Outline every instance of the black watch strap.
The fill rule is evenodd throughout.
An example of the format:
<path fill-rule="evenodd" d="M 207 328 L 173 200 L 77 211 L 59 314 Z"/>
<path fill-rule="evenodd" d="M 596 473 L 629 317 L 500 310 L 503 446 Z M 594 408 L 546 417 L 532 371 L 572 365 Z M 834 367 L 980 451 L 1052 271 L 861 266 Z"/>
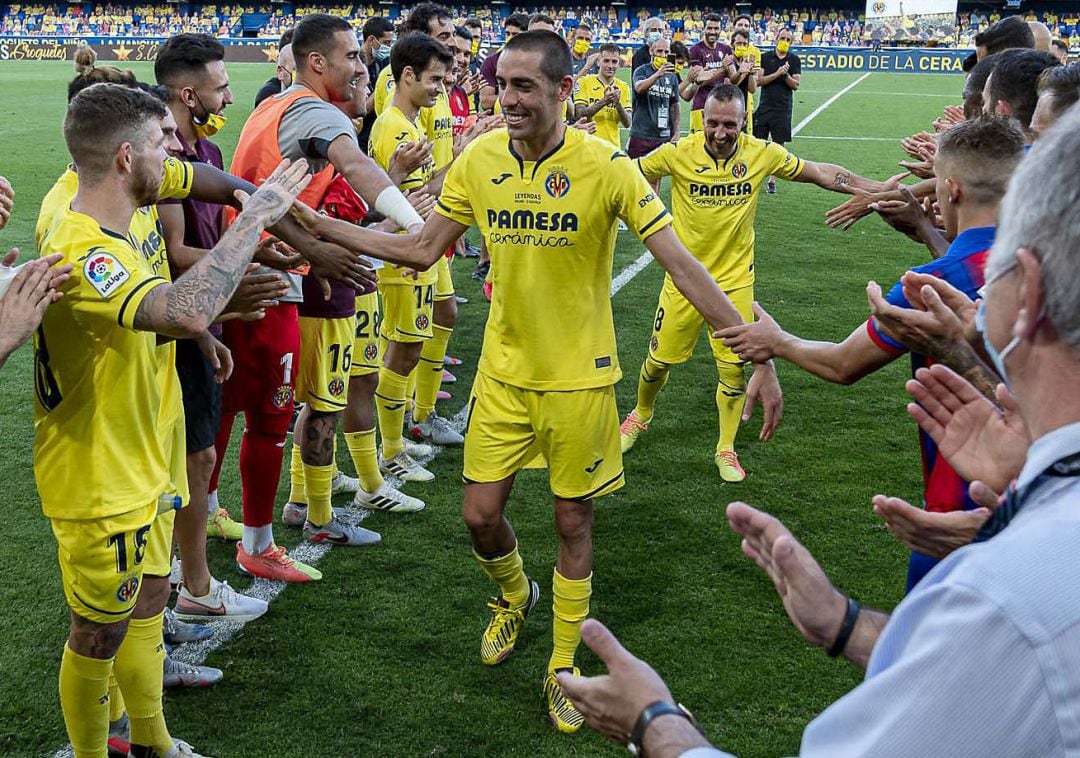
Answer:
<path fill-rule="evenodd" d="M 644 756 L 643 742 L 646 731 L 653 720 L 664 715 L 677 715 L 686 719 L 699 731 L 701 730 L 693 716 L 685 707 L 668 701 L 656 701 L 643 709 L 636 722 L 628 742 L 628 750 L 636 756 Z"/>
<path fill-rule="evenodd" d="M 835 658 L 842 654 L 850 638 L 855 626 L 861 608 L 858 602 L 850 597 L 847 600 L 847 608 L 841 627 L 837 636 L 827 653 L 831 657 Z"/>

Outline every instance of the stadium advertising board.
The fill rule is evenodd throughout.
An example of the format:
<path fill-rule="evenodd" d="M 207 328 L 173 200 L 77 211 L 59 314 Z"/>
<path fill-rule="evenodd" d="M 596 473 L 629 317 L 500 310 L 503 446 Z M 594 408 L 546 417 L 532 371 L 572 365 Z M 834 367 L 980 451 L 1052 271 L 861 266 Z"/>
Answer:
<path fill-rule="evenodd" d="M 864 35 L 867 39 L 883 42 L 925 43 L 933 41 L 950 42 L 955 40 L 957 0 L 866 0 Z"/>
<path fill-rule="evenodd" d="M 850 71 L 904 73 L 957 73 L 962 71 L 962 61 L 972 51 L 948 48 L 884 48 L 876 51 L 871 48 L 801 47 L 792 48 L 801 58 L 803 71 Z M 0 37 L 0 62 L 11 60 L 72 60 L 79 43 L 90 44 L 102 62 L 153 61 L 164 38 L 88 38 L 84 40 L 65 38 Z M 227 63 L 277 63 L 277 48 L 275 40 L 224 39 Z M 629 46 L 626 51 L 627 61 L 633 52 Z"/>

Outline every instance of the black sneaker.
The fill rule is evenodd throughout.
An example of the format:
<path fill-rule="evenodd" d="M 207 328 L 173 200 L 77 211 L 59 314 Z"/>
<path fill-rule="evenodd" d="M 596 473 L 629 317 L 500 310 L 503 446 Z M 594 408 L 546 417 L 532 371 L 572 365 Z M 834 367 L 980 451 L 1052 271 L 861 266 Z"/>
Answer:
<path fill-rule="evenodd" d="M 472 275 L 472 279 L 481 282 L 485 281 L 488 275 L 490 268 L 490 262 L 479 263 Z"/>

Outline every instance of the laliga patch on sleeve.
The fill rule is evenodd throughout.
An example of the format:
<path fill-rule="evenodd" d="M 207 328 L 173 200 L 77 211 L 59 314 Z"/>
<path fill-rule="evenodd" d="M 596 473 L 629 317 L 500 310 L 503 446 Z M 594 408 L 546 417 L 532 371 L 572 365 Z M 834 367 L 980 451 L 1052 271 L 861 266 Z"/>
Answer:
<path fill-rule="evenodd" d="M 87 256 L 83 271 L 84 276 L 89 284 L 104 298 L 108 299 L 116 291 L 130 278 L 130 273 L 113 255 L 96 248 Z"/>

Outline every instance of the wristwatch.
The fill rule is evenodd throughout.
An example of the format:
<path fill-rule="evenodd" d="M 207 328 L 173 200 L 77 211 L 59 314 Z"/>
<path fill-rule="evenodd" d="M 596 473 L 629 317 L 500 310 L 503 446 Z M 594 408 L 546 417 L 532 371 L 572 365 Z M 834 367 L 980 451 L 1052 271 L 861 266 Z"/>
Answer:
<path fill-rule="evenodd" d="M 632 755 L 641 757 L 645 756 L 644 745 L 644 736 L 649 726 L 654 719 L 666 715 L 676 715 L 684 718 L 692 724 L 699 733 L 704 734 L 704 732 L 691 712 L 681 704 L 664 701 L 656 701 L 643 709 L 636 722 L 628 741 L 627 748 Z"/>

